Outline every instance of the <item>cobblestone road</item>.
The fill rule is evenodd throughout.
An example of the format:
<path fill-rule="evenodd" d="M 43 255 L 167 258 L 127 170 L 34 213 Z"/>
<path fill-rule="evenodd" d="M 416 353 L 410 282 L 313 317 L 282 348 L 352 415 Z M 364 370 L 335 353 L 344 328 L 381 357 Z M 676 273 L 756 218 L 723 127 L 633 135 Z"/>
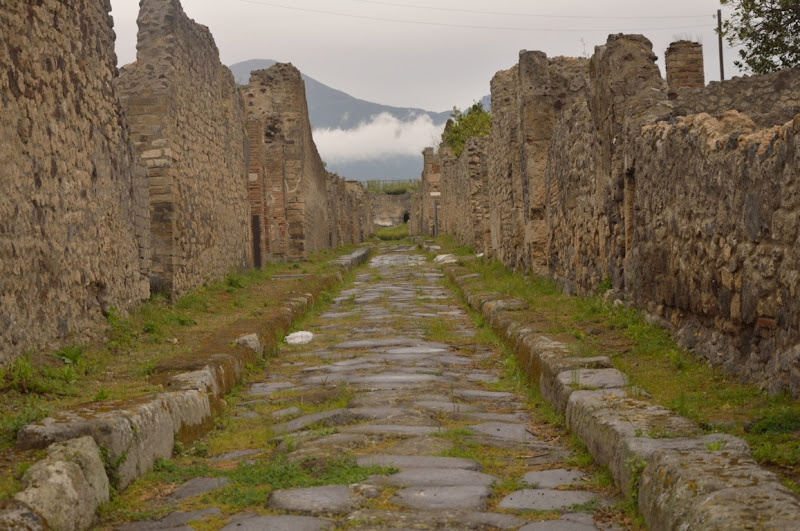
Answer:
<path fill-rule="evenodd" d="M 569 467 L 569 451 L 534 436 L 539 431 L 526 412 L 524 398 L 508 391 L 503 379 L 501 357 L 442 283 L 442 272 L 409 247 L 384 246 L 352 284 L 345 287 L 326 312 L 303 325 L 315 334 L 311 344 L 284 348 L 262 381 L 249 384 L 225 432 L 211 437 L 203 464 L 216 473 L 191 479 L 154 504 L 171 502 L 181 509 L 162 520 L 125 524 L 124 530 L 191 528 L 236 530 L 397 529 L 477 529 L 582 530 L 597 529 L 591 513 L 610 501 L 594 491 L 584 471 Z M 238 493 L 268 491 L 268 499 L 231 514 Z M 293 481 L 273 474 L 278 469 L 305 473 L 301 488 L 278 488 Z M 249 481 L 262 471 L 261 485 Z M 253 434 L 268 431 L 267 442 Z"/>

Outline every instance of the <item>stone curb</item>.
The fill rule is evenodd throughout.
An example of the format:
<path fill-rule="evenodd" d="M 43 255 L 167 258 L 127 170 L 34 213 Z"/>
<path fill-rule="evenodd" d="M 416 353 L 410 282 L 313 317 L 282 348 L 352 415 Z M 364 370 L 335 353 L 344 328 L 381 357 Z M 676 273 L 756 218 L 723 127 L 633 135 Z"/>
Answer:
<path fill-rule="evenodd" d="M 19 525 L 20 515 L 30 511 L 30 517 L 25 520 L 26 529 L 83 530 L 93 526 L 97 507 L 109 498 L 111 486 L 123 489 L 150 469 L 159 458 L 168 460 L 173 454 L 175 439 L 187 444 L 211 430 L 213 416 L 224 404 L 223 398 L 241 378 L 247 366 L 276 348 L 279 340 L 294 320 L 304 314 L 321 292 L 343 281 L 343 273 L 324 275 L 322 284 L 316 292 L 285 299 L 270 315 L 257 319 L 241 320 L 222 328 L 199 350 L 190 355 L 162 361 L 156 368 L 154 381 L 162 383 L 167 391 L 153 396 L 121 401 L 96 403 L 64 411 L 22 428 L 18 434 L 17 446 L 22 449 L 47 449 L 47 457 L 33 465 L 22 478 L 23 490 L 15 495 L 13 502 L 0 507 L 0 528 L 5 529 Z M 373 250 L 368 246 L 330 262 L 346 272 L 366 262 Z M 114 463 L 110 478 L 104 464 Z"/>
<path fill-rule="evenodd" d="M 628 387 L 625 375 L 613 368 L 608 357 L 583 358 L 571 356 L 567 345 L 549 338 L 517 321 L 514 313 L 525 306 L 524 301 L 493 293 L 485 293 L 469 283 L 477 276 L 463 267 L 446 267 L 445 271 L 471 307 L 480 312 L 512 350 L 532 383 L 538 383 L 542 396 L 560 413 L 565 415 L 567 427 L 579 437 L 599 464 L 608 466 L 616 482 L 625 493 L 637 495 L 639 508 L 651 530 L 694 529 L 800 529 L 800 500 L 781 483 L 777 475 L 758 466 L 751 456 L 747 442 L 725 433 L 701 436 L 700 428 L 693 422 L 665 408 L 640 399 L 645 392 Z"/>

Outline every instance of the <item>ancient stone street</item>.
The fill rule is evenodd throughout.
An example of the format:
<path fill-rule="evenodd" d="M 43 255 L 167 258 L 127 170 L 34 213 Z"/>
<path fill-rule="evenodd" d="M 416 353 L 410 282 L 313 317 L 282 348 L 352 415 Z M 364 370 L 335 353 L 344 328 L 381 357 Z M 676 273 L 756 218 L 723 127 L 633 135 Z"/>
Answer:
<path fill-rule="evenodd" d="M 583 530 L 596 529 L 592 512 L 615 501 L 592 490 L 591 475 L 571 465 L 569 450 L 536 436 L 542 431 L 527 414 L 525 401 L 504 379 L 501 353 L 486 340 L 443 282 L 443 272 L 411 247 L 384 246 L 339 294 L 327 310 L 302 326 L 315 334 L 311 344 L 285 347 L 258 381 L 249 382 L 224 433 L 209 436 L 208 455 L 193 461 L 215 471 L 238 471 L 229 477 L 194 478 L 154 504 L 173 504 L 180 509 L 162 520 L 124 524 L 122 530 L 171 529 L 212 518 L 212 527 L 228 530 L 285 529 L 466 529 Z M 369 473 L 356 482 L 330 480 L 327 484 L 288 488 L 260 485 L 271 492 L 268 499 L 232 515 L 221 512 L 217 500 L 232 500 L 248 468 L 255 473 L 278 463 L 295 464 L 318 479 L 345 461 L 356 471 L 369 466 Z M 268 430 L 269 443 L 260 446 L 246 433 Z"/>

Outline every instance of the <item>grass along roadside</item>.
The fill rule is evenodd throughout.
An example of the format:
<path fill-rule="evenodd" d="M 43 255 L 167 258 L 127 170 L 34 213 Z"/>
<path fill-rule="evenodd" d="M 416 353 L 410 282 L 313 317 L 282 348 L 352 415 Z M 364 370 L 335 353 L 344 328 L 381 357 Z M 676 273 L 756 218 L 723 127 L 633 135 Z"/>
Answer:
<path fill-rule="evenodd" d="M 271 264 L 261 269 L 230 273 L 221 281 L 201 286 L 172 302 L 157 294 L 126 316 L 109 311 L 107 332 L 87 344 L 72 344 L 51 352 L 31 352 L 0 371 L 0 500 L 15 491 L 17 480 L 23 474 L 12 463 L 24 463 L 34 459 L 34 455 L 13 456 L 16 433 L 22 426 L 46 416 L 56 410 L 88 402 L 139 397 L 160 391 L 161 387 L 148 381 L 158 362 L 163 359 L 191 352 L 208 340 L 220 328 L 242 318 L 255 318 L 268 314 L 281 299 L 322 287 L 322 276 L 339 270 L 330 260 L 354 250 L 354 245 L 313 254 L 308 262 Z"/>
<path fill-rule="evenodd" d="M 794 400 L 787 394 L 769 396 L 754 385 L 742 383 L 705 363 L 677 345 L 666 329 L 649 324 L 638 310 L 614 305 L 600 296 L 588 297 L 565 296 L 555 283 L 535 276 L 513 273 L 500 263 L 475 258 L 464 248 L 457 248 L 450 237 L 444 236 L 436 240 L 443 250 L 464 257 L 461 261 L 464 266 L 482 277 L 468 280 L 488 292 L 498 292 L 524 300 L 531 306 L 529 311 L 515 312 L 521 320 L 538 328 L 542 333 L 568 343 L 575 356 L 609 356 L 615 367 L 629 376 L 631 385 L 647 390 L 653 401 L 695 421 L 707 433 L 719 432 L 732 434 L 748 441 L 754 458 L 761 464 L 779 474 L 784 484 L 796 493 L 800 493 L 800 402 Z"/>

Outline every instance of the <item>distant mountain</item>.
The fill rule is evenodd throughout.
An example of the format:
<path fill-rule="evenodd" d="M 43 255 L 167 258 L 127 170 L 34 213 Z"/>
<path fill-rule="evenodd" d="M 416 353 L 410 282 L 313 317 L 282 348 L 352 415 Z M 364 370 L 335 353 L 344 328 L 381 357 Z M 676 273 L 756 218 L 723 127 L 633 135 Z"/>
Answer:
<path fill-rule="evenodd" d="M 375 103 L 355 98 L 341 91 L 332 88 L 304 74 L 303 78 L 305 82 L 310 118 L 313 128 L 350 129 L 357 127 L 361 123 L 369 121 L 372 116 L 383 113 L 388 113 L 402 121 L 413 121 L 417 116 L 428 114 L 436 125 L 443 125 L 449 117 L 450 112 L 430 112 L 422 109 L 394 107 Z M 230 66 L 237 83 L 246 85 L 249 81 L 250 72 L 254 70 L 267 69 L 277 62 L 272 60 L 256 59 L 235 64 Z"/>
<path fill-rule="evenodd" d="M 428 115 L 435 125 L 443 125 L 450 116 L 450 111 L 440 112 L 432 112 L 421 109 L 389 106 L 362 100 L 330 87 L 304 74 L 309 112 L 309 117 L 313 129 L 335 129 L 350 130 L 370 121 L 372 117 L 382 113 L 388 113 L 402 122 L 410 122 L 422 115 Z M 328 169 L 348 178 L 362 180 L 401 179 L 417 179 L 421 174 L 423 161 L 421 155 L 395 155 L 395 156 L 343 163 L 328 163 Z M 251 71 L 269 68 L 277 62 L 273 60 L 253 59 L 229 66 L 238 84 L 248 84 Z M 489 110 L 490 96 L 481 99 L 485 109 Z"/>

